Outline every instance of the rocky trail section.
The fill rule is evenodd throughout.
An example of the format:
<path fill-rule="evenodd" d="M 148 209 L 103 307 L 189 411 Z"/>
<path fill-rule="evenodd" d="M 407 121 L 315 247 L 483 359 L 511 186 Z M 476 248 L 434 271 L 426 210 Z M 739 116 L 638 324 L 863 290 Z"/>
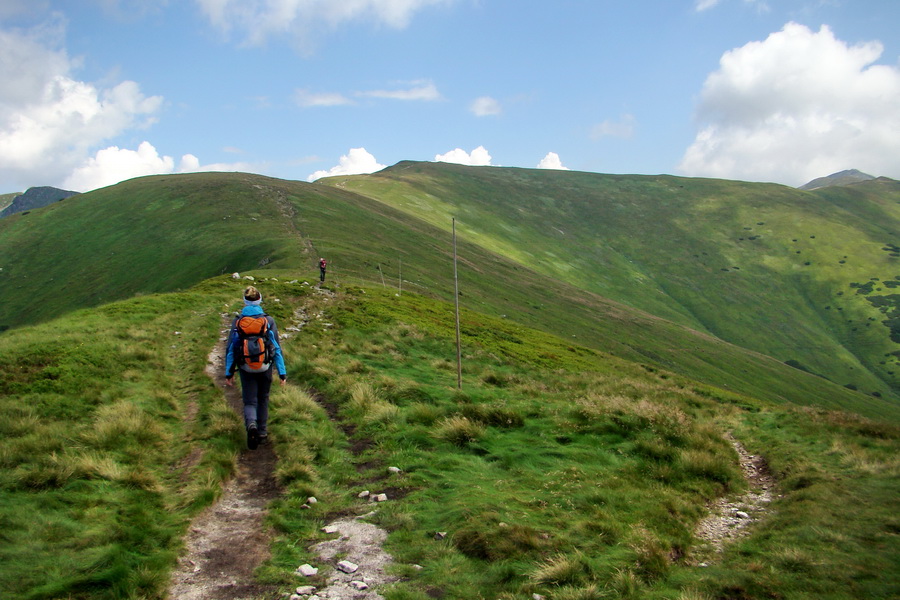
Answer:
<path fill-rule="evenodd" d="M 736 498 L 721 498 L 712 503 L 709 508 L 709 515 L 698 524 L 695 534 L 702 543 L 698 553 L 698 563 L 703 566 L 720 555 L 728 545 L 749 534 L 751 525 L 762 520 L 770 509 L 771 502 L 776 498 L 776 481 L 763 457 L 750 454 L 743 445 L 730 434 L 726 434 L 726 438 L 733 446 L 738 454 L 742 471 L 750 489 L 744 494 Z"/>

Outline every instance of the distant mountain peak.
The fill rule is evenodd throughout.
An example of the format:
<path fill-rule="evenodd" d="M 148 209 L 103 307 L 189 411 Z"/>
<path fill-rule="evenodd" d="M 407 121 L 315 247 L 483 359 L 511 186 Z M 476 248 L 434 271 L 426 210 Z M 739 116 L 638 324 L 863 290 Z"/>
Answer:
<path fill-rule="evenodd" d="M 24 193 L 15 197 L 10 205 L 0 212 L 0 218 L 8 216 L 12 214 L 43 207 L 77 194 L 79 192 L 69 191 L 47 186 L 31 187 Z"/>
<path fill-rule="evenodd" d="M 876 179 L 874 176 L 867 174 L 855 169 L 851 169 L 838 172 L 825 177 L 821 177 L 813 180 L 804 185 L 799 187 L 799 189 L 807 191 L 828 187 L 837 186 L 843 186 Z"/>

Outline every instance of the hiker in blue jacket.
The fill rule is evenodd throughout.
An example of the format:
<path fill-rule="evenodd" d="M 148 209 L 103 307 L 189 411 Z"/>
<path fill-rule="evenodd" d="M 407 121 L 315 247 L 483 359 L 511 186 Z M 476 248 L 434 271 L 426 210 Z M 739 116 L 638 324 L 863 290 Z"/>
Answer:
<path fill-rule="evenodd" d="M 282 386 L 286 385 L 286 371 L 276 324 L 273 318 L 267 315 L 260 306 L 262 299 L 260 292 L 252 285 L 244 290 L 244 307 L 241 313 L 234 321 L 228 338 L 225 362 L 225 383 L 231 388 L 234 384 L 234 371 L 239 370 L 240 375 L 248 448 L 254 449 L 267 440 L 268 404 L 274 369 L 277 368 Z M 255 343 L 266 350 L 255 355 L 246 348 L 253 348 Z M 255 325 L 262 328 L 254 331 L 250 329 Z"/>

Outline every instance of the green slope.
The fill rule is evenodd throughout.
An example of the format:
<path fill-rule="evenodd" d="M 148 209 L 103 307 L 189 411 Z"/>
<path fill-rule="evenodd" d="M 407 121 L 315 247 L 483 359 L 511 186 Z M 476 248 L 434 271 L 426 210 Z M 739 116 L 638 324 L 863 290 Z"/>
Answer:
<path fill-rule="evenodd" d="M 255 268 L 268 264 L 294 267 L 302 264 L 303 248 L 296 247 L 299 241 L 281 212 L 291 208 L 277 197 L 261 194 L 254 185 L 259 179 L 250 175 L 198 174 L 174 177 L 154 177 L 137 179 L 82 195 L 48 207 L 0 220 L 0 282 L 5 289 L 0 307 L 0 328 L 36 322 L 79 308 L 148 293 L 186 288 L 212 275 Z"/>
<path fill-rule="evenodd" d="M 320 182 L 364 194 L 446 229 L 452 216 L 458 217 L 458 230 L 466 238 L 552 278 L 703 331 L 827 377 L 840 384 L 883 395 L 895 393 L 898 387 L 897 348 L 883 310 L 856 294 L 857 287 L 872 280 L 897 281 L 897 257 L 883 248 L 894 239 L 900 217 L 900 182 L 884 180 L 808 193 L 778 185 L 664 176 L 629 176 L 404 162 L 373 175 L 331 178 Z"/>
<path fill-rule="evenodd" d="M 330 259 L 330 280 L 394 284 L 401 259 L 405 289 L 451 300 L 453 294 L 451 246 L 447 232 L 381 202 L 337 188 L 240 174 L 206 174 L 143 178 L 77 197 L 75 203 L 63 203 L 0 223 L 0 244 L 5 265 L 0 324 L 28 323 L 75 308 L 142 293 L 184 288 L 211 275 L 264 266 L 275 273 L 315 276 L 315 257 L 322 255 Z M 897 416 L 894 404 L 853 391 L 710 336 L 611 301 L 569 283 L 553 279 L 473 243 L 460 242 L 460 281 L 463 305 L 473 311 L 504 316 L 514 322 L 547 331 L 630 360 L 648 363 L 703 381 L 757 397 L 854 410 L 870 416 Z"/>
<path fill-rule="evenodd" d="M 378 592 L 391 600 L 437 598 L 631 598 L 650 599 L 893 598 L 900 592 L 898 496 L 898 427 L 842 413 L 783 405 L 723 391 L 646 365 L 631 363 L 505 319 L 463 309 L 464 387 L 455 389 L 453 304 L 422 295 L 348 284 L 335 294 L 320 294 L 283 276 L 257 280 L 284 333 L 298 313 L 310 316 L 303 330 L 283 339 L 290 384 L 273 393 L 270 429 L 278 461 L 274 473 L 285 494 L 271 505 L 267 521 L 273 531 L 271 557 L 255 572 L 259 582 L 279 588 L 268 597 L 289 596 L 299 583 L 294 569 L 305 562 L 326 566 L 310 547 L 329 537 L 321 527 L 338 517 L 372 511 L 357 495 L 362 488 L 391 494 L 371 518 L 390 532 L 385 546 L 394 558 L 398 583 Z M 204 373 L 210 348 L 219 344 L 222 309 L 236 310 L 243 284 L 223 275 L 183 292 L 142 296 L 9 331 L 0 337 L 0 358 L 7 367 L 0 384 L 0 586 L 9 600 L 89 600 L 162 599 L 191 518 L 218 497 L 243 445 L 242 423 Z M 731 433 L 752 452 L 764 456 L 779 484 L 770 507 L 755 516 L 750 535 L 715 556 L 692 535 L 710 500 L 746 492 L 737 456 L 724 434 Z M 325 400 L 313 401 L 308 387 L 314 386 Z M 301 509 L 310 495 L 320 501 Z"/>

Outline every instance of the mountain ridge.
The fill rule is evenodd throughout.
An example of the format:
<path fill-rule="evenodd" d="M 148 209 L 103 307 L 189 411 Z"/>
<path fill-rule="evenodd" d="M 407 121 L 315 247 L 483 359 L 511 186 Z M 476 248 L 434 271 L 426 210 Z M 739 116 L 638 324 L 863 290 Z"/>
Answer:
<path fill-rule="evenodd" d="M 15 213 L 22 212 L 44 207 L 48 205 L 65 199 L 79 193 L 48 186 L 39 186 L 30 188 L 23 193 L 15 196 L 9 206 L 0 211 L 0 219 Z"/>

